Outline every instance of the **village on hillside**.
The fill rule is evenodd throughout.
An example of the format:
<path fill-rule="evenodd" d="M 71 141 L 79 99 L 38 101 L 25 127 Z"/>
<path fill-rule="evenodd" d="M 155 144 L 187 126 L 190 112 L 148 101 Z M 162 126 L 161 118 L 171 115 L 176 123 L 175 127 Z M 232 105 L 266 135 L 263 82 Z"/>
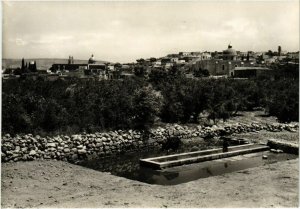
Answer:
<path fill-rule="evenodd" d="M 180 52 L 176 54 L 169 54 L 163 57 L 157 58 L 154 57 L 137 59 L 135 63 L 122 63 L 98 62 L 93 54 L 85 63 L 81 60 L 81 62 L 76 62 L 72 56 L 69 57 L 66 63 L 55 63 L 48 69 L 40 69 L 35 60 L 22 59 L 19 67 L 13 66 L 2 67 L 2 75 L 3 79 L 14 79 L 20 77 L 30 79 L 34 79 L 41 78 L 47 80 L 67 79 L 74 77 L 85 79 L 103 80 L 114 79 L 122 79 L 134 76 L 144 76 L 146 79 L 153 70 L 161 70 L 167 72 L 172 69 L 184 73 L 187 78 L 208 77 L 251 78 L 251 77 L 266 76 L 272 78 L 273 74 L 272 69 L 272 65 L 276 64 L 283 65 L 299 65 L 299 52 L 291 52 L 283 51 L 278 45 L 278 51 L 256 52 L 251 51 L 243 52 L 236 50 L 229 44 L 227 49 L 220 52 L 217 51 L 213 52 L 203 51 L 205 52 Z"/>

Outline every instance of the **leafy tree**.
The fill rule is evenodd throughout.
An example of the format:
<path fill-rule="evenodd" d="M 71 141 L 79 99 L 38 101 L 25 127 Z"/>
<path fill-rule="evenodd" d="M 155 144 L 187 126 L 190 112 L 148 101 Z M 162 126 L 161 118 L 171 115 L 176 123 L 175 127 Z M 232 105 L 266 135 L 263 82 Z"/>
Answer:
<path fill-rule="evenodd" d="M 133 97 L 133 102 L 132 102 L 135 113 L 133 117 L 134 124 L 135 128 L 142 129 L 149 129 L 154 122 L 155 119 L 159 114 L 161 110 L 163 98 L 160 93 L 156 91 L 150 86 L 146 86 L 135 91 Z"/>
<path fill-rule="evenodd" d="M 139 77 L 143 78 L 147 76 L 147 71 L 146 66 L 140 65 L 138 65 L 134 67 L 134 74 Z"/>
<path fill-rule="evenodd" d="M 298 121 L 299 117 L 299 82 L 295 81 L 289 79 L 289 82 L 284 81 L 280 81 L 278 86 L 274 86 L 273 89 L 273 94 L 268 98 L 270 98 L 267 102 L 267 110 L 270 115 L 273 115 L 277 117 L 279 121 L 284 122 Z"/>
<path fill-rule="evenodd" d="M 24 71 L 20 68 L 17 68 L 13 71 L 14 75 L 21 75 L 23 72 Z"/>
<path fill-rule="evenodd" d="M 165 84 L 167 82 L 168 78 L 168 72 L 162 69 L 155 68 L 153 69 L 152 69 L 149 75 L 149 82 L 153 84 L 155 86 L 159 85 L 160 84 Z"/>
<path fill-rule="evenodd" d="M 136 59 L 137 63 L 142 64 L 144 64 L 145 60 L 142 58 L 141 58 L 137 60 Z"/>
<path fill-rule="evenodd" d="M 156 62 L 157 59 L 153 57 L 151 57 L 150 60 L 150 62 Z"/>
<path fill-rule="evenodd" d="M 199 68 L 200 69 L 195 69 L 193 73 L 194 76 L 197 77 L 208 77 L 210 75 L 208 70 L 207 69 L 203 69 Z"/>

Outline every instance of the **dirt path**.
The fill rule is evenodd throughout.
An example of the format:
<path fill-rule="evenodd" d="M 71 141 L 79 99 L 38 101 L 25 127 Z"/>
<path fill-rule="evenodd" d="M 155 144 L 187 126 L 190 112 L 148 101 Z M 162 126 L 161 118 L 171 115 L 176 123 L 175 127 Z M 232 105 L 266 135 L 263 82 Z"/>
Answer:
<path fill-rule="evenodd" d="M 9 163 L 2 164 L 2 201 L 1 206 L 4 207 L 298 207 L 298 159 L 277 163 L 236 172 L 202 179 L 174 186 L 169 186 L 151 185 L 114 176 L 107 173 L 103 173 L 64 162 L 54 161 L 40 161 Z"/>

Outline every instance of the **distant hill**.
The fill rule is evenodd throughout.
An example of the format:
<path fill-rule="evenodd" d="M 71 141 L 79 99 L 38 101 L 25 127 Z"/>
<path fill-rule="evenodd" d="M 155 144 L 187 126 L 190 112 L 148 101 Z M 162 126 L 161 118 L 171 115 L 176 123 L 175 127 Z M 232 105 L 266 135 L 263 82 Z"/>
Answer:
<path fill-rule="evenodd" d="M 46 58 L 39 58 L 35 59 L 25 59 L 25 62 L 29 62 L 35 60 L 37 64 L 37 69 L 40 70 L 45 70 L 49 69 L 52 65 L 53 64 L 57 64 L 62 63 L 60 64 L 68 63 L 68 59 L 47 58 Z M 21 67 L 21 59 L 2 59 L 2 68 L 14 68 Z M 74 63 L 77 64 L 87 64 L 88 62 L 88 60 L 75 60 L 74 58 Z M 104 63 L 107 61 L 96 61 L 96 63 Z"/>

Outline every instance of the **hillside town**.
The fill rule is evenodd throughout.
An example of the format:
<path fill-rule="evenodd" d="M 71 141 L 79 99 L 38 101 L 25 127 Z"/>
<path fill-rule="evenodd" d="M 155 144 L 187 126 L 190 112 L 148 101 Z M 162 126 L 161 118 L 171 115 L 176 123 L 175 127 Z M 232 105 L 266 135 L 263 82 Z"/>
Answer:
<path fill-rule="evenodd" d="M 220 51 L 210 52 L 206 51 L 190 52 L 180 52 L 176 54 L 169 54 L 163 57 L 156 58 L 154 57 L 137 59 L 134 63 L 124 63 L 98 62 L 93 54 L 84 64 L 83 62 L 77 63 L 73 56 L 69 56 L 67 63 L 56 63 L 46 70 L 41 70 L 34 60 L 22 60 L 19 67 L 2 67 L 2 79 L 14 79 L 19 78 L 34 79 L 41 78 L 47 80 L 67 79 L 73 77 L 85 79 L 103 80 L 116 79 L 123 79 L 135 76 L 144 76 L 146 79 L 153 70 L 161 70 L 167 72 L 172 69 L 184 73 L 186 77 L 191 78 L 204 77 L 247 78 L 262 76 L 266 76 L 272 78 L 273 74 L 271 65 L 275 64 L 284 65 L 294 65 L 299 66 L 299 52 L 290 52 L 284 51 L 279 45 L 277 51 L 257 52 L 250 51 L 244 52 L 234 49 L 230 43 L 227 49 Z"/>

